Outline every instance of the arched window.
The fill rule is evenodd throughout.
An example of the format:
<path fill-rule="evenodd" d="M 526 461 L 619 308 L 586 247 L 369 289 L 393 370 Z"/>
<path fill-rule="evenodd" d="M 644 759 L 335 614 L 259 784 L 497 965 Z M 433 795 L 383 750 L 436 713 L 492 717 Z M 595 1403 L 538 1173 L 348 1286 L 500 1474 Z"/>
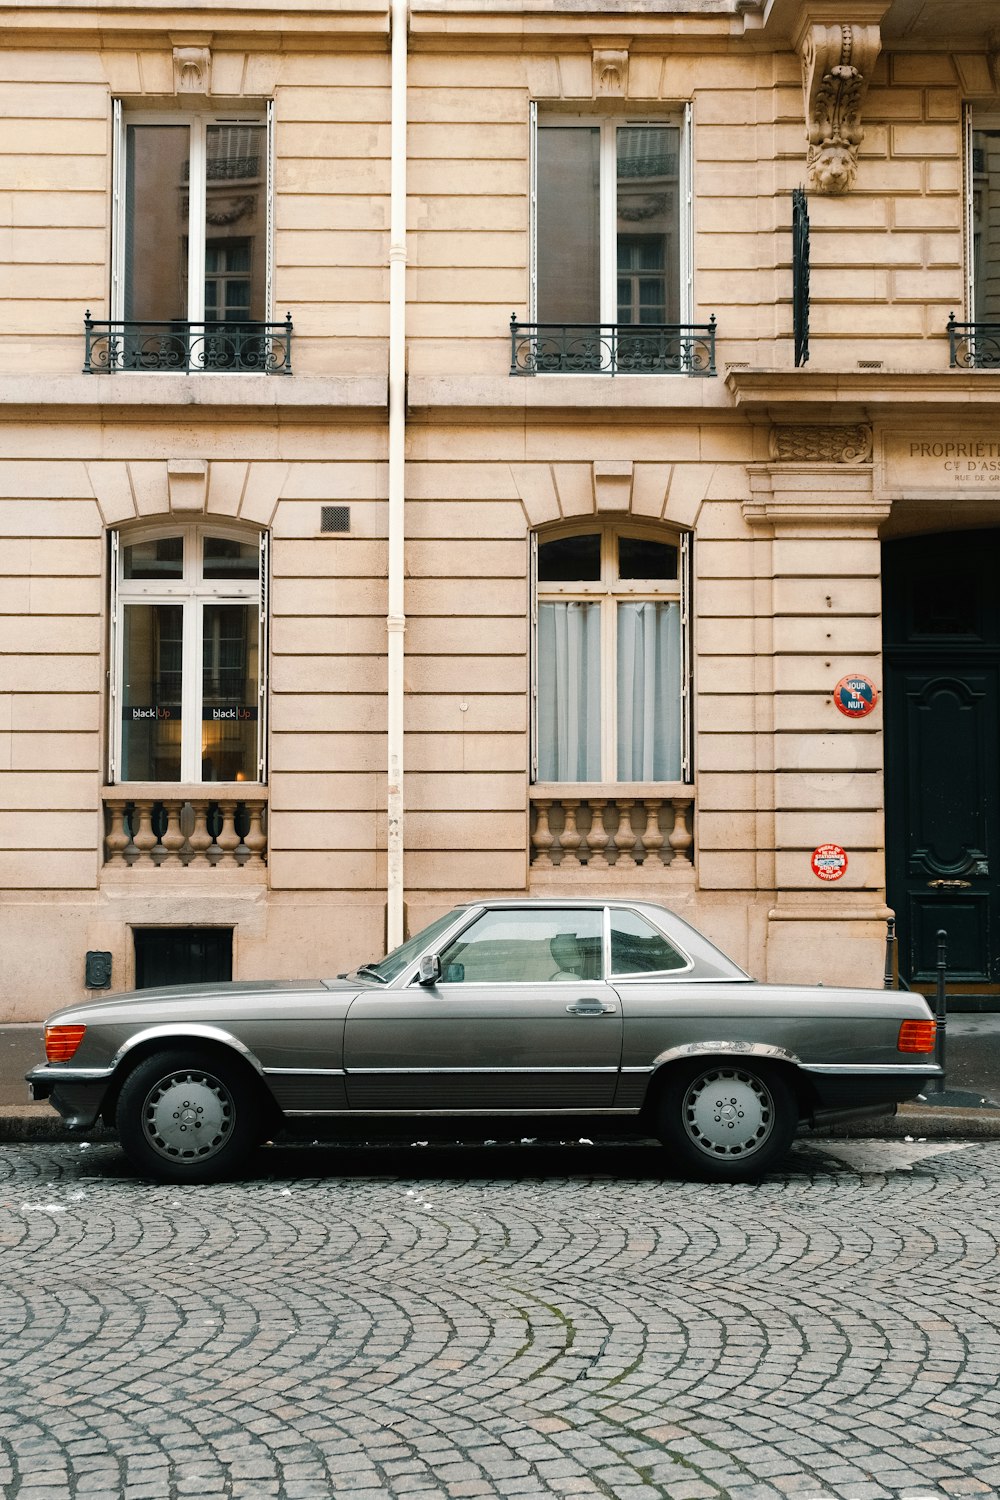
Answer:
<path fill-rule="evenodd" d="M 688 679 L 686 629 L 687 537 L 657 531 L 597 525 L 588 530 L 536 538 L 535 568 L 534 713 L 534 779 L 539 782 L 608 783 L 679 781 L 688 777 L 687 730 Z"/>
<path fill-rule="evenodd" d="M 194 526 L 163 526 L 112 533 L 112 608 L 111 612 L 110 781 L 183 782 L 264 781 L 267 535 L 213 521 Z"/>

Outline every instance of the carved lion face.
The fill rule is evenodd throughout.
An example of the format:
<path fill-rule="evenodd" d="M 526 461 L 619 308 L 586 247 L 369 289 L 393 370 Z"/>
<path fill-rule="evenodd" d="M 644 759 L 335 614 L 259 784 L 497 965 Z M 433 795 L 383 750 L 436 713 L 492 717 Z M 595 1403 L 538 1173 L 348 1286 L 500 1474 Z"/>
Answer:
<path fill-rule="evenodd" d="M 845 146 L 827 143 L 810 153 L 810 168 L 813 184 L 817 191 L 830 194 L 844 193 L 852 186 L 856 172 L 856 163 L 849 148 Z"/>

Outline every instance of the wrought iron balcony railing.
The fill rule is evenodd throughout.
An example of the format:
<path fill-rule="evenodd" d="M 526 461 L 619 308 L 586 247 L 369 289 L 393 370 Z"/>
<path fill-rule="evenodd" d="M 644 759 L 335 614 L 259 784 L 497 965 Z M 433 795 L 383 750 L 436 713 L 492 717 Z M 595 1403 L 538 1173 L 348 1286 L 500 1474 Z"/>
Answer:
<path fill-rule="evenodd" d="M 519 323 L 515 313 L 511 318 L 511 375 L 531 375 L 539 373 L 677 373 L 694 376 L 716 375 L 715 352 L 716 319 L 714 313 L 708 324 L 587 324 Z"/>
<path fill-rule="evenodd" d="M 950 344 L 950 367 L 958 368 L 1000 369 L 1000 323 L 975 322 L 957 323 L 952 312 L 947 325 Z"/>
<path fill-rule="evenodd" d="M 93 320 L 88 309 L 85 318 L 85 354 L 84 373 L 112 373 L 120 371 L 170 371 L 189 374 L 231 372 L 277 374 L 292 374 L 292 322 L 290 312 L 283 322 Z"/>

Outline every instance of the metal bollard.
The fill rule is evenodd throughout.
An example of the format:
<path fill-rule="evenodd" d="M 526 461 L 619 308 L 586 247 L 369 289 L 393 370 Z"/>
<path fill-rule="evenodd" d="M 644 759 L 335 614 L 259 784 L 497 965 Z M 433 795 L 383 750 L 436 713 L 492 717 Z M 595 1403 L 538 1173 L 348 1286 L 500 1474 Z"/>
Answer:
<path fill-rule="evenodd" d="M 889 917 L 886 922 L 887 933 L 886 938 L 886 949 L 883 986 L 887 991 L 897 987 L 894 981 L 894 965 L 893 958 L 896 939 L 895 932 L 895 918 Z"/>
<path fill-rule="evenodd" d="M 940 1076 L 933 1081 L 934 1091 L 942 1094 L 945 1090 L 947 1003 L 946 995 L 947 941 L 947 931 L 940 928 L 937 933 L 937 975 L 935 1013 L 936 1024 L 935 1059 L 942 1071 Z"/>

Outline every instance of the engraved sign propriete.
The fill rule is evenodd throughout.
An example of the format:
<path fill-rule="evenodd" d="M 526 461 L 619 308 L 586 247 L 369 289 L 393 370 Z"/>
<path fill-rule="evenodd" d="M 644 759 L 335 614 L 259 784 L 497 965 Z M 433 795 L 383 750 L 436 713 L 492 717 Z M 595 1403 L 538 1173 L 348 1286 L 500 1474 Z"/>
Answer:
<path fill-rule="evenodd" d="M 994 495 L 1000 499 L 1000 435 L 988 438 L 967 430 L 916 433 L 911 430 L 907 432 L 887 432 L 883 434 L 879 479 L 881 490 L 908 496 L 951 494 Z"/>

